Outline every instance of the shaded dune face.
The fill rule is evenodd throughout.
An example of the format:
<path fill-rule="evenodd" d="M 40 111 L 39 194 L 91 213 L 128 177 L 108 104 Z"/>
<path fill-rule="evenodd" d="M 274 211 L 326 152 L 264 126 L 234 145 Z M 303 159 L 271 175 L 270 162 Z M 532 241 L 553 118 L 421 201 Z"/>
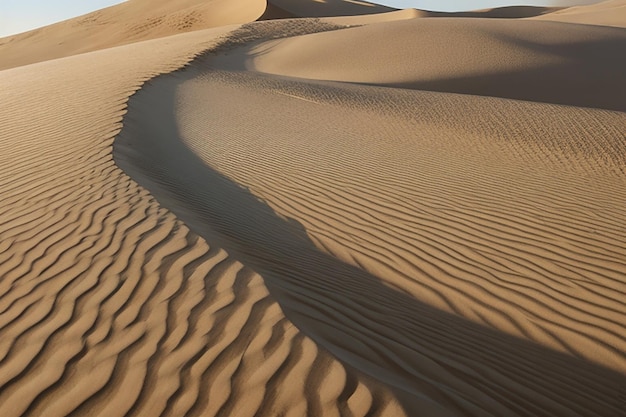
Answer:
<path fill-rule="evenodd" d="M 450 19 L 412 19 L 354 28 L 335 34 L 317 34 L 249 46 L 224 58 L 222 65 L 232 69 L 253 69 L 257 71 L 293 77 L 363 83 L 419 90 L 440 91 L 626 111 L 626 83 L 623 76 L 626 71 L 626 59 L 622 52 L 626 46 L 626 34 L 623 29 L 544 22 L 454 18 Z"/>
<path fill-rule="evenodd" d="M 217 243 L 258 273 L 293 324 L 343 362 L 389 386 L 410 416 L 423 411 L 428 415 L 611 415 L 619 412 L 619 391 L 626 381 L 623 330 L 624 309 L 619 300 L 626 266 L 623 257 L 626 241 L 621 225 L 626 199 L 622 145 L 624 121 L 621 113 L 504 100 L 298 80 L 220 70 L 220 54 L 230 50 L 218 48 L 185 71 L 160 77 L 132 98 L 125 125 L 114 146 L 115 162 L 208 241 Z M 255 33 L 293 33 L 287 24 L 255 24 L 233 34 L 227 44 L 237 47 L 239 35 L 253 42 Z"/>
<path fill-rule="evenodd" d="M 359 0 L 131 0 L 126 3 L 0 41 L 0 73 L 0 417 L 35 416 L 351 416 L 621 416 L 626 375 L 626 170 L 624 94 L 624 30 L 598 26 L 619 24 L 623 0 L 547 13 L 539 17 L 588 22 L 598 27 L 546 22 L 423 18 L 437 15 L 412 9 L 378 14 L 389 9 Z M 468 13 L 473 16 L 533 15 L 548 11 L 522 8 Z M 292 19 L 235 25 L 274 17 Z"/>
<path fill-rule="evenodd" d="M 318 17 L 339 16 L 362 15 L 390 12 L 397 9 L 359 0 L 326 0 L 322 1 L 308 0 L 300 0 L 296 1 L 284 0 L 269 0 L 268 5 L 287 12 L 294 16 L 301 17 Z"/>
<path fill-rule="evenodd" d="M 336 0 L 320 2 L 313 0 L 284 1 L 246 0 L 130 0 L 123 3 L 68 20 L 21 34 L 0 38 L 0 70 L 136 42 L 168 36 L 191 31 L 254 21 L 258 19 L 271 19 L 291 17 L 308 17 L 373 14 L 393 11 L 394 9 L 361 1 Z"/>

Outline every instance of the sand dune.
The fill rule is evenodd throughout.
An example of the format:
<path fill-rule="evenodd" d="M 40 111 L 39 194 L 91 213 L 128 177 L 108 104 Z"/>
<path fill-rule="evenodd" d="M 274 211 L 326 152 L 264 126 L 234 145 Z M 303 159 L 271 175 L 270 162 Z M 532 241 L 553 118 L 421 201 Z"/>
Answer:
<path fill-rule="evenodd" d="M 290 1 L 278 0 L 240 0 L 236 1 L 214 0 L 185 0 L 167 1 L 129 0 L 123 3 L 62 22 L 16 35 L 0 38 L 0 70 L 6 69 L 155 38 L 231 24 L 238 24 L 252 21 L 284 18 L 338 16 L 347 17 L 353 21 L 347 24 L 368 24 L 377 21 L 395 20 L 400 16 L 406 17 L 529 17 L 551 12 L 557 9 L 530 7 L 500 8 L 466 13 L 441 13 L 410 9 L 404 10 L 394 16 L 395 9 L 362 1 L 342 0 L 325 1 L 307 0 Z"/>
<path fill-rule="evenodd" d="M 520 6 L 507 6 L 488 9 L 464 12 L 451 12 L 447 13 L 439 12 L 430 12 L 433 17 L 441 16 L 452 17 L 496 18 L 501 18 L 516 19 L 528 17 L 533 17 L 552 13 L 561 9 L 561 8 L 554 7 Z"/>
<path fill-rule="evenodd" d="M 338 362 L 286 320 L 277 302 L 269 295 L 260 276 L 218 247 L 208 244 L 114 165 L 111 153 L 113 139 L 120 129 L 127 97 L 151 76 L 178 68 L 228 29 L 219 29 L 98 52 L 1 72 L 2 103 L 13 103 L 3 110 L 0 131 L 2 149 L 0 291 L 0 416 L 126 415 L 274 415 L 287 412 L 291 415 L 336 415 L 403 414 L 389 390 Z"/>
<path fill-rule="evenodd" d="M 269 0 L 268 2 L 273 9 L 291 17 L 319 17 L 340 16 L 363 15 L 390 12 L 397 9 L 376 4 L 362 0 L 326 0 L 322 1 L 312 0 Z"/>
<path fill-rule="evenodd" d="M 400 20 L 384 24 L 352 28 L 336 33 L 321 33 L 277 40 L 245 47 L 225 57 L 219 65 L 235 70 L 249 69 L 272 74 L 311 79 L 353 82 L 405 88 L 492 96 L 626 111 L 626 84 L 623 80 L 626 69 L 626 56 L 622 53 L 626 40 L 626 33 L 621 29 L 542 22 L 455 18 L 451 19 Z M 395 46 L 390 47 L 388 39 L 394 39 Z"/>
<path fill-rule="evenodd" d="M 624 285 L 626 239 L 619 228 L 626 203 L 622 133 L 626 127 L 623 114 L 495 99 L 325 83 L 315 83 L 219 70 L 222 58 L 211 56 L 190 70 L 162 77 L 133 97 L 126 124 L 113 150 L 117 163 L 208 240 L 219 243 L 262 274 L 271 293 L 279 300 L 290 320 L 343 361 L 393 387 L 409 414 L 428 409 L 430 415 L 523 415 L 530 409 L 534 415 L 610 415 L 620 409 L 616 397 L 626 369 L 623 332 L 624 308 L 619 301 Z M 288 24 L 275 24 L 273 32 L 293 33 Z M 592 142 L 589 135 L 602 125 L 606 130 Z M 545 383 L 557 397 L 542 396 Z M 498 345 L 485 357 L 484 347 Z M 340 30 L 323 34 L 342 36 Z M 164 103 L 156 109 L 148 103 Z"/>
<path fill-rule="evenodd" d="M 626 370 L 626 169 L 623 29 L 555 22 L 430 18 L 415 10 L 378 14 L 382 9 L 365 2 L 200 1 L 152 2 L 136 0 L 95 14 L 102 27 L 75 19 L 15 38 L 0 48 L 3 66 L 64 57 L 0 72 L 0 397 L 0 416 L 303 416 L 617 416 L 622 412 Z M 131 39 L 117 30 L 156 16 L 164 18 Z M 222 26 L 96 51 L 101 48 L 208 26 Z M 301 16 L 338 16 L 225 25 L 297 14 Z M 170 26 L 191 11 L 201 16 L 191 27 Z M 62 34 L 65 44 L 41 53 Z"/>
<path fill-rule="evenodd" d="M 184 0 L 168 1 L 130 0 L 126 2 L 72 19 L 17 35 L 0 38 L 0 70 L 136 42 L 149 39 L 153 39 L 190 31 L 253 21 L 257 19 L 272 19 L 282 17 L 304 17 L 352 15 L 389 12 L 396 9 L 376 5 L 362 1 L 338 0 L 320 2 L 313 0 L 284 1 L 274 0 L 267 2 L 263 0 Z"/>
<path fill-rule="evenodd" d="M 626 1 L 622 0 L 608 0 L 599 3 L 583 6 L 566 8 L 544 16 L 538 16 L 534 19 L 539 19 L 563 22 L 595 25 L 610 26 L 626 28 Z"/>
<path fill-rule="evenodd" d="M 144 40 L 157 38 L 195 30 L 248 22 L 255 20 L 264 13 L 267 3 L 263 0 L 184 0 L 168 1 L 130 0 L 123 3 L 87 14 L 83 16 L 10 37 L 0 38 L 0 70 L 117 46 Z"/>

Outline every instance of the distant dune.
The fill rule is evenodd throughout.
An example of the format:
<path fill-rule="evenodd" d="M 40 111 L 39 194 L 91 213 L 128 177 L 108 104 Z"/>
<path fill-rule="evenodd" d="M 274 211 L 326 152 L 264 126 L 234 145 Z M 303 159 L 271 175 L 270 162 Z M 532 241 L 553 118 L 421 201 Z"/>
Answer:
<path fill-rule="evenodd" d="M 305 0 L 292 1 L 280 0 L 239 0 L 235 1 L 215 0 L 178 0 L 170 2 L 157 2 L 146 0 L 130 0 L 123 3 L 62 22 L 20 34 L 0 39 L 0 70 L 126 44 L 170 35 L 231 24 L 239 24 L 257 20 L 284 18 L 311 17 L 356 16 L 379 15 L 373 19 L 383 18 L 380 14 L 391 12 L 395 9 L 362 1 L 332 0 L 325 1 Z M 413 17 L 527 17 L 540 15 L 557 9 L 533 7 L 505 7 L 501 8 L 462 13 L 440 13 L 409 9 Z"/>
<path fill-rule="evenodd" d="M 622 28 L 626 28 L 626 3 L 622 0 L 609 0 L 590 5 L 566 8 L 545 16 L 538 16 L 535 18 L 540 19 L 563 22 L 594 25 L 611 26 Z"/>
<path fill-rule="evenodd" d="M 563 25 L 558 23 L 483 19 L 428 19 L 422 20 L 400 19 L 400 11 L 389 14 L 398 18 L 397 22 L 353 28 L 339 32 L 328 32 L 277 40 L 248 46 L 221 59 L 222 64 L 231 69 L 254 69 L 261 72 L 301 78 L 363 83 L 421 90 L 440 91 L 519 99 L 626 111 L 626 83 L 620 81 L 626 73 L 626 55 L 621 53 L 626 42 L 626 32 L 620 29 L 592 26 Z"/>
<path fill-rule="evenodd" d="M 619 416 L 626 371 L 626 78 L 624 0 L 562 10 L 520 7 L 451 14 L 391 9 L 362 1 L 132 0 L 126 3 L 0 41 L 0 173 L 0 417 L 19 416 Z"/>
<path fill-rule="evenodd" d="M 163 37 L 189 31 L 233 24 L 239 24 L 255 20 L 264 12 L 266 5 L 265 0 L 183 0 L 169 1 L 129 0 L 129 1 L 82 16 L 11 37 L 0 38 L 0 69 L 15 67 L 131 43 L 139 41 Z"/>

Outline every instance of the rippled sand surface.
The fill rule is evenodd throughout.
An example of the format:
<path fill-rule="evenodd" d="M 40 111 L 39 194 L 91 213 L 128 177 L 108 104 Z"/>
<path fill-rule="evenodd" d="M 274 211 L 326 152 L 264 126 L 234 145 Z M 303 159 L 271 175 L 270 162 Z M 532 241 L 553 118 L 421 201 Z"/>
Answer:
<path fill-rule="evenodd" d="M 443 17 L 413 10 L 393 11 L 363 2 L 168 1 L 133 1 L 0 42 L 0 120 L 0 416 L 402 416 L 618 416 L 622 412 L 626 370 L 626 84 L 625 33 L 622 0 L 563 10 L 517 8 Z M 119 31 L 158 16 L 151 27 L 133 37 Z M 55 37 L 72 40 L 65 45 L 49 46 Z M 516 14 L 523 19 L 475 18 Z"/>

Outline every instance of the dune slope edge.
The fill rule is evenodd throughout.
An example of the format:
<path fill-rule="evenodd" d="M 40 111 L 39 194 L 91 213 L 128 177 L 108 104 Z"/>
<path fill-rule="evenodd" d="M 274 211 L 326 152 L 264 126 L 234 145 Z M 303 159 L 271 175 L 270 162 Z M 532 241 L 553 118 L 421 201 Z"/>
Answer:
<path fill-rule="evenodd" d="M 174 35 L 180 33 L 254 21 L 262 15 L 266 7 L 266 0 L 130 0 L 125 2 L 71 19 L 23 33 L 0 39 L 0 70 L 74 55 L 147 40 Z"/>
<path fill-rule="evenodd" d="M 219 49 L 195 61 L 190 69 L 158 77 L 133 97 L 124 127 L 113 147 L 116 163 L 208 241 L 217 243 L 259 274 L 289 319 L 313 340 L 347 364 L 390 386 L 406 411 L 441 416 L 466 415 L 558 415 L 603 416 L 619 413 L 619 391 L 626 381 L 625 307 L 621 301 L 626 277 L 624 217 L 626 178 L 622 133 L 626 128 L 624 113 L 493 98 L 302 80 L 220 69 Z M 230 45 L 237 46 L 241 41 L 289 30 L 283 22 L 254 23 L 231 35 Z"/>
<path fill-rule="evenodd" d="M 617 28 L 522 20 L 451 18 L 421 19 L 400 19 L 400 12 L 380 16 L 398 17 L 397 21 L 351 28 L 337 33 L 319 33 L 248 45 L 221 58 L 220 66 L 236 70 L 252 69 L 261 72 L 292 77 L 350 82 L 423 90 L 450 92 L 626 111 L 626 58 L 622 51 L 626 50 L 626 30 Z"/>
<path fill-rule="evenodd" d="M 549 14 L 534 17 L 532 19 L 557 21 L 562 22 L 582 24 L 608 26 L 626 28 L 626 0 L 609 0 L 583 6 L 565 8 Z"/>
<path fill-rule="evenodd" d="M 389 389 L 341 364 L 290 324 L 266 289 L 259 275 L 193 232 L 114 164 L 110 148 L 120 128 L 128 97 L 154 75 L 179 68 L 230 30 L 223 28 L 122 47 L 0 72 L 0 101 L 12 105 L 0 114 L 0 281 L 0 416 L 19 416 L 236 415 L 405 415 Z"/>

